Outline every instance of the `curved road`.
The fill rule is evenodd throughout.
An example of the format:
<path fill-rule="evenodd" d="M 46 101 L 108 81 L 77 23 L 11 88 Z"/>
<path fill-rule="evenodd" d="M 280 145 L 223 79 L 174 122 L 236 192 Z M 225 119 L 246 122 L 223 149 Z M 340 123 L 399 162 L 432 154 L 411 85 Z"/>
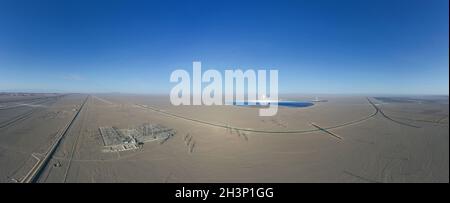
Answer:
<path fill-rule="evenodd" d="M 175 114 L 161 110 L 156 108 L 143 105 L 136 104 L 136 106 L 154 111 L 163 114 L 178 118 L 207 125 L 222 128 L 248 132 L 267 133 L 292 133 L 299 134 L 320 131 L 319 129 L 315 128 L 316 129 L 300 130 L 278 131 L 264 130 L 260 130 L 248 128 L 243 128 L 220 124 L 210 122 L 191 118 Z M 377 115 L 380 111 L 381 110 L 377 107 L 367 98 L 367 99 L 374 109 L 373 113 L 367 116 L 360 119 L 348 122 L 333 126 L 327 127 L 322 128 L 326 130 L 334 129 L 350 125 L 359 123 L 369 119 Z"/>

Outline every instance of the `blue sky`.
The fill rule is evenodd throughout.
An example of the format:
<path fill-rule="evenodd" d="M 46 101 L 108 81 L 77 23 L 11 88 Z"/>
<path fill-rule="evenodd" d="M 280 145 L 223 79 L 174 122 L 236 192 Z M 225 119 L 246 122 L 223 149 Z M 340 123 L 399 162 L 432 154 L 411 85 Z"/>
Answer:
<path fill-rule="evenodd" d="M 143 93 L 168 93 L 175 84 L 169 82 L 170 72 L 180 68 L 192 70 L 192 61 L 202 61 L 204 70 L 210 68 L 222 70 L 232 68 L 251 69 L 274 68 L 279 70 L 280 93 L 336 93 L 391 94 L 449 94 L 449 52 L 449 0 L 361 0 L 233 1 L 196 1 L 192 0 L 178 1 L 116 1 L 112 0 L 94 1 L 0 0 L 0 90 L 56 90 L 76 92 L 120 92 Z"/>

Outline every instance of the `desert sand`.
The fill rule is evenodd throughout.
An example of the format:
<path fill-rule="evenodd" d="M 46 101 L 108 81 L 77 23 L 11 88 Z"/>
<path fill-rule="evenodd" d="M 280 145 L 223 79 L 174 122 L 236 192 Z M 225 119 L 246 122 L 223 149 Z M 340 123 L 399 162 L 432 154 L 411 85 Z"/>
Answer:
<path fill-rule="evenodd" d="M 449 182 L 449 152 L 448 97 L 430 97 L 413 100 L 379 97 L 326 95 L 321 98 L 328 100 L 305 108 L 279 107 L 278 114 L 272 117 L 259 117 L 257 108 L 238 106 L 172 106 L 167 96 L 155 95 L 106 94 L 71 94 L 59 95 L 17 96 L 13 99 L 6 95 L 0 96 L 0 182 L 21 182 L 45 156 L 66 125 L 78 114 L 38 176 L 36 182 L 378 182 Z M 106 152 L 99 128 L 103 126 L 113 126 L 124 130 L 144 123 L 158 124 L 174 129 L 177 133 L 168 140 L 147 142 L 140 148 L 126 151 Z M 285 99 L 300 100 L 310 100 L 315 97 L 300 95 L 284 95 Z M 312 123 L 322 128 L 317 128 Z"/>

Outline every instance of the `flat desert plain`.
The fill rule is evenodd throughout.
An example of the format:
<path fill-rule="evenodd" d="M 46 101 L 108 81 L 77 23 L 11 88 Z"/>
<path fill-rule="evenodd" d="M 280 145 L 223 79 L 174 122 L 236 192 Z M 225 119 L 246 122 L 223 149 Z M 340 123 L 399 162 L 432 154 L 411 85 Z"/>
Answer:
<path fill-rule="evenodd" d="M 0 182 L 372 182 L 377 183 L 400 182 L 449 182 L 449 109 L 448 96 L 400 97 L 393 96 L 383 97 L 325 95 L 319 99 L 327 100 L 304 108 L 279 107 L 277 115 L 270 117 L 259 117 L 258 108 L 228 105 L 220 106 L 172 106 L 167 96 L 119 94 L 41 94 L 21 95 L 1 94 L 0 99 Z M 106 144 L 105 137 L 99 129 L 105 127 L 122 132 L 145 124 L 158 125 L 173 129 L 175 133 L 169 137 L 136 144 L 138 147 L 112 151 Z M 281 99 L 303 101 L 313 100 L 315 96 L 285 95 Z"/>

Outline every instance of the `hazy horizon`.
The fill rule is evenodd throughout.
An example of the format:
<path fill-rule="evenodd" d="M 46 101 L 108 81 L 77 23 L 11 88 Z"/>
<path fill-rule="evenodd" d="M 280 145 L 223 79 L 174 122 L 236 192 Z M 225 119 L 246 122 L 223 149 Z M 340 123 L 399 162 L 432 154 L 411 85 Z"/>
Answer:
<path fill-rule="evenodd" d="M 296 93 L 289 92 L 291 93 L 279 93 L 279 96 L 308 96 L 312 97 L 323 96 L 396 96 L 401 97 L 416 96 L 421 97 L 419 96 L 431 97 L 435 96 L 440 97 L 449 97 L 449 94 L 413 94 L 391 93 L 304 93 L 300 92 Z M 146 95 L 165 96 L 169 97 L 171 95 L 168 93 L 147 93 L 125 92 L 118 92 L 120 91 L 112 92 L 114 91 L 108 92 L 82 92 L 72 91 L 52 90 L 54 91 L 46 90 L 29 90 L 25 89 L 21 90 L 1 90 L 0 88 L 0 93 L 14 93 L 37 94 L 118 94 L 141 95 Z"/>

